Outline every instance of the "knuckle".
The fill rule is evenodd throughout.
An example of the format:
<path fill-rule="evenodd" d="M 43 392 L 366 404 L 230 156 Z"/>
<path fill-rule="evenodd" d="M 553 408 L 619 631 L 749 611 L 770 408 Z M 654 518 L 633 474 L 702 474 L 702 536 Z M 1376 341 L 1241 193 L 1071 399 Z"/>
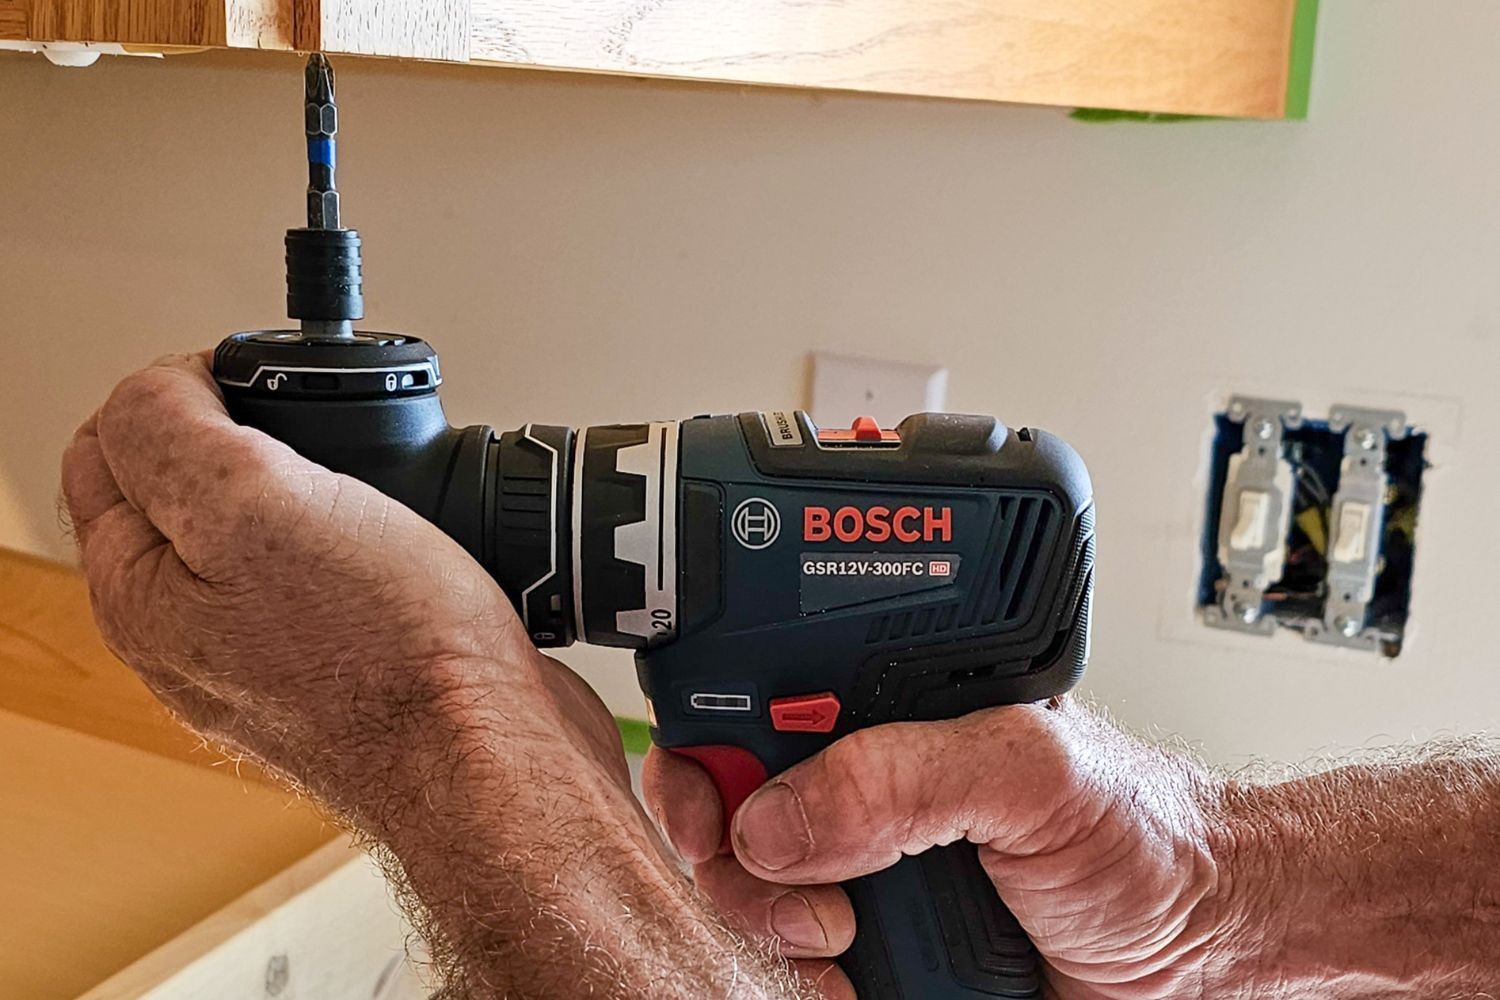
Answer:
<path fill-rule="evenodd" d="M 101 422 L 114 423 L 139 419 L 159 408 L 163 397 L 169 388 L 166 371 L 158 366 L 137 371 L 121 380 L 111 393 L 101 410 Z"/>
<path fill-rule="evenodd" d="M 1050 709 L 1044 705 L 1013 706 L 986 721 L 991 733 L 990 742 L 1002 748 L 1002 752 L 1028 777 L 1027 787 L 1035 790 L 1032 811 L 1039 816 L 1055 816 L 1089 797 L 1095 778 L 1090 762 L 1090 748 L 1067 713 Z"/>
<path fill-rule="evenodd" d="M 1030 757 L 1042 757 L 1056 754 L 1065 748 L 1065 738 L 1056 715 L 1044 706 L 1028 704 L 996 707 L 975 717 L 973 739 L 979 744 Z"/>
<path fill-rule="evenodd" d="M 823 776 L 826 780 L 825 794 L 834 808 L 832 818 L 841 822 L 870 823 L 887 819 L 893 798 L 893 768 L 888 765 L 888 751 L 882 734 L 872 730 L 858 730 L 844 737 L 825 752 Z"/>
<path fill-rule="evenodd" d="M 176 464 L 174 499 L 184 512 L 184 524 L 203 547 L 217 549 L 226 565 L 250 564 L 260 555 L 274 555 L 289 544 L 288 537 L 315 504 L 312 498 L 301 493 L 279 464 L 268 462 L 260 449 L 237 435 L 223 435 L 201 453 Z M 318 561 L 333 554 L 342 536 L 321 523 L 303 539 L 309 560 Z"/>

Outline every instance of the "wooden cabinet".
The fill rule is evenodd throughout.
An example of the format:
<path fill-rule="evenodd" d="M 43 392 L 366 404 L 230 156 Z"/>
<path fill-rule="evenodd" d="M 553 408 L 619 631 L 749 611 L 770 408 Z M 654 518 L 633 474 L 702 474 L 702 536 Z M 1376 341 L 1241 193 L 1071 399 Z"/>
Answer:
<path fill-rule="evenodd" d="M 309 50 L 655 77 L 1201 115 L 1272 118 L 1304 114 L 1317 0 L 896 0 L 470 0 L 0 0 L 0 40 L 108 41 L 144 48 L 217 47 Z"/>
<path fill-rule="evenodd" d="M 413 1000 L 421 994 L 404 959 L 405 934 L 379 874 L 314 808 L 205 749 L 166 715 L 142 684 L 106 650 L 92 624 L 84 582 L 67 567 L 0 549 L 0 881 L 6 900 L 0 911 L 0 995 L 14 1000 L 178 1000 L 263 1000 L 277 976 L 298 987 L 284 995 L 341 999 Z"/>
<path fill-rule="evenodd" d="M 431 993 L 407 951 L 417 946 L 377 866 L 312 806 L 272 784 L 251 766 L 227 762 L 172 720 L 142 683 L 108 651 L 93 624 L 85 582 L 71 567 L 0 548 L 0 884 L 5 894 L 0 920 L 0 996 L 7 1000 L 259 1000 L 274 996 L 343 1000 L 420 1000 Z M 635 774 L 648 738 L 644 722 L 619 721 Z"/>

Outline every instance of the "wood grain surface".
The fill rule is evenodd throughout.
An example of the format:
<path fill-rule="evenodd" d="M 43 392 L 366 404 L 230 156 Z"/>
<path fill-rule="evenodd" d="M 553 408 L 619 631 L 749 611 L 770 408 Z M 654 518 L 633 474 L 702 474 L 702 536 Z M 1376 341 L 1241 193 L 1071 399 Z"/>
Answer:
<path fill-rule="evenodd" d="M 0 0 L 0 38 L 48 41 L 107 41 L 154 47 L 192 47 L 217 46 L 282 49 L 292 46 L 292 0 Z"/>
<path fill-rule="evenodd" d="M 0 39 L 11 40 L 22 40 L 28 38 L 28 27 L 30 3 L 26 0 L 0 0 Z"/>
<path fill-rule="evenodd" d="M 295 37 L 297 49 L 455 61 L 468 61 L 470 41 L 470 5 L 468 0 L 297 0 L 295 7 Z"/>
<path fill-rule="evenodd" d="M 226 44 L 231 47 L 283 50 L 293 47 L 293 0 L 224 0 Z"/>
<path fill-rule="evenodd" d="M 116 0 L 32 0 L 28 19 L 29 37 L 46 40 L 141 42 L 160 42 L 166 44 L 220 46 L 228 44 L 223 0 Z"/>
<path fill-rule="evenodd" d="M 688 78 L 1080 106 L 1269 117 L 1282 114 L 1296 0 L 913 0 L 473 0 L 470 58 L 522 65 Z"/>
<path fill-rule="evenodd" d="M 686 79 L 1206 115 L 1274 118 L 1285 113 L 1297 0 L 884 0 L 115 0 L 0 0 L 0 37 L 298 49 Z"/>

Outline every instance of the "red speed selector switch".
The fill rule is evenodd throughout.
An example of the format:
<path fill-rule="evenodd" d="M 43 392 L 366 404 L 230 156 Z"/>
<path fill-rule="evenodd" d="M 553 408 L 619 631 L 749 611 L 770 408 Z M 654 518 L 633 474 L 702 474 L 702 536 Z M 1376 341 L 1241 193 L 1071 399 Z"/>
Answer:
<path fill-rule="evenodd" d="M 833 729 L 841 708 L 840 700 L 831 691 L 817 694 L 772 699 L 768 704 L 773 727 L 776 731 L 793 732 L 828 733 Z"/>
<path fill-rule="evenodd" d="M 863 415 L 855 418 L 849 430 L 819 430 L 817 434 L 818 442 L 823 445 L 899 445 L 901 440 L 899 433 L 893 430 L 882 430 L 874 417 Z"/>

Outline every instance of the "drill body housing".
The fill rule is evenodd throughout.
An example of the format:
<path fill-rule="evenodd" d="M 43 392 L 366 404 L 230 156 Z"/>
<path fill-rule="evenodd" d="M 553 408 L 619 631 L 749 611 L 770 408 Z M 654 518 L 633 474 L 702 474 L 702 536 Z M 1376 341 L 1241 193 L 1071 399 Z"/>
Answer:
<path fill-rule="evenodd" d="M 312 461 L 369 483 L 445 531 L 495 577 L 538 647 L 582 641 L 633 649 L 654 743 L 702 763 L 716 783 L 728 816 L 761 783 L 856 730 L 890 721 L 951 719 L 985 707 L 1046 700 L 1075 686 L 1088 660 L 1094 553 L 1093 493 L 1082 460 L 1064 441 L 1041 430 L 1008 428 L 993 417 L 917 413 L 888 430 L 863 417 L 848 429 L 820 429 L 801 411 L 754 412 L 580 428 L 529 423 L 509 432 L 449 426 L 437 393 L 443 379 L 435 352 L 417 337 L 354 330 L 364 311 L 360 237 L 341 226 L 333 147 L 338 123 L 331 66 L 314 53 L 305 72 L 304 117 L 309 169 L 308 226 L 286 233 L 288 310 L 301 329 L 234 333 L 214 353 L 214 374 L 231 417 L 282 440 Z M 1042 993 L 1042 961 L 986 876 L 970 843 L 925 852 L 848 884 L 858 926 L 853 947 L 840 961 L 863 1000 L 1036 1000 Z"/>

